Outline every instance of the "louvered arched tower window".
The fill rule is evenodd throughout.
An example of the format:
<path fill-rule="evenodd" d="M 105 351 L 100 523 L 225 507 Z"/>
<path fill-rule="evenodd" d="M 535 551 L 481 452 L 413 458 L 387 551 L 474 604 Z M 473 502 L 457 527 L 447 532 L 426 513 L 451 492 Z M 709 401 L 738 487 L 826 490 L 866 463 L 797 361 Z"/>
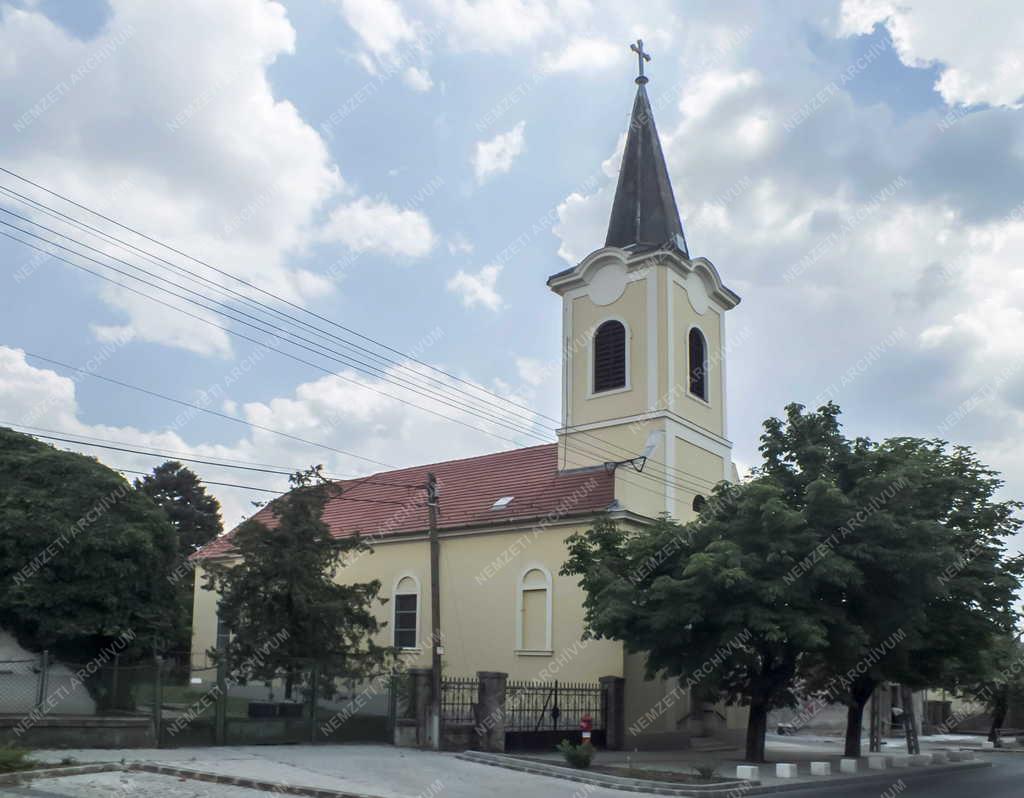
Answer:
<path fill-rule="evenodd" d="M 622 322 L 615 320 L 609 320 L 602 323 L 595 332 L 593 342 L 593 392 L 596 393 L 626 387 L 627 381 L 627 355 L 626 351 L 627 341 L 626 329 Z"/>
<path fill-rule="evenodd" d="M 708 370 L 706 341 L 702 333 L 697 327 L 690 329 L 688 344 L 689 360 L 688 364 L 689 372 L 689 392 L 706 402 L 708 398 L 707 383 L 707 374 Z"/>

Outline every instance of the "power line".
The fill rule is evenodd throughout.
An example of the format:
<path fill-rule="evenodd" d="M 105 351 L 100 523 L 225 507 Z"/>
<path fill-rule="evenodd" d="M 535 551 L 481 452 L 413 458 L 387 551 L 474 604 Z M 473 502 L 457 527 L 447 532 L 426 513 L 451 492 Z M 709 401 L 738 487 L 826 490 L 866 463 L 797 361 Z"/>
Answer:
<path fill-rule="evenodd" d="M 167 289 L 160 285 L 155 284 L 134 275 L 129 274 L 106 263 L 104 263 L 82 253 L 64 246 L 24 229 L 8 223 L 0 221 L 0 223 L 6 226 L 56 247 L 95 263 L 100 266 L 111 270 L 123 276 L 131 278 L 151 287 L 202 308 L 226 317 L 234 321 L 241 323 L 265 333 L 271 334 L 276 340 L 277 336 L 262 327 L 244 321 L 223 311 L 219 311 L 204 304 L 188 298 Z M 475 430 L 485 432 L 508 442 L 518 445 L 518 442 L 510 439 L 506 437 L 497 435 L 491 431 L 480 428 L 462 421 L 424 407 L 415 403 L 404 400 L 387 393 L 348 379 L 319 365 L 310 363 L 292 354 L 273 347 L 268 347 L 272 350 L 301 362 L 319 369 L 346 381 L 351 382 L 363 388 L 376 391 L 382 395 L 388 397 L 433 414 L 450 421 L 461 424 Z M 93 271 L 78 264 L 74 263 L 52 253 L 45 253 L 52 255 L 58 259 L 95 276 L 98 276 L 114 284 L 157 302 L 177 311 L 236 336 L 252 341 L 253 339 L 229 328 L 221 326 L 201 317 L 196 316 L 181 308 L 171 304 L 162 301 L 145 293 L 121 284 L 108 278 L 102 276 Z M 96 249 L 73 238 L 52 229 L 39 224 L 6 210 L 3 211 L 22 220 L 53 233 L 86 248 L 119 262 L 123 263 L 131 268 L 144 273 L 158 280 L 162 280 L 202 298 L 206 299 L 206 297 L 179 284 L 156 275 L 136 265 L 115 257 Z M 527 434 L 545 441 L 546 439 L 529 430 L 514 426 L 510 423 L 490 415 L 483 417 L 477 412 L 469 412 L 469 414 L 485 420 L 492 423 L 494 422 L 519 434 Z M 660 476 L 666 483 L 671 484 L 674 482 L 668 473 L 669 468 L 678 472 L 680 476 L 676 479 L 684 479 L 697 482 L 698 478 L 666 465 L 652 463 L 648 465 L 656 466 L 650 470 L 655 471 L 663 466 L 664 470 Z M 462 412 L 466 412 L 466 408 L 455 405 L 443 399 L 436 397 L 427 397 L 432 399 Z M 8 234 L 0 232 L 0 234 L 3 234 L 10 238 L 40 251 L 47 252 L 38 247 Z M 297 344 L 292 340 L 287 342 L 295 345 L 324 357 L 322 353 L 301 344 Z M 303 340 L 308 341 L 310 340 L 275 326 L 274 328 L 288 335 L 301 338 Z M 410 390 L 421 395 L 426 395 L 414 388 L 410 388 L 406 383 L 398 383 L 400 387 Z M 675 482 L 676 487 L 685 490 L 694 490 L 693 486 L 687 486 L 679 482 Z M 596 440 L 601 440 L 584 432 L 583 434 Z M 706 490 L 707 486 L 701 485 L 697 490 Z M 608 455 L 608 450 L 600 453 L 603 457 Z M 385 377 L 385 379 L 393 384 L 396 382 Z M 262 323 L 268 323 L 263 319 L 256 319 Z M 617 459 L 620 455 L 616 452 L 613 456 Z M 255 319 L 251 314 L 245 313 L 245 315 Z M 324 348 L 322 345 L 311 342 L 320 347 Z M 659 476 L 656 472 L 651 476 Z M 225 307 L 222 303 L 212 300 Z"/>
<path fill-rule="evenodd" d="M 71 199 L 10 170 L 0 167 L 0 170 L 24 182 L 63 200 L 119 227 L 135 234 L 170 251 L 178 254 L 221 275 L 225 276 L 312 316 L 359 337 L 379 347 L 403 356 L 432 370 L 447 376 L 471 387 L 475 390 L 486 394 L 498 400 L 529 411 L 531 419 L 534 416 L 547 419 L 557 424 L 557 420 L 503 397 L 462 378 L 458 377 L 392 348 L 376 340 L 337 323 L 328 318 L 312 312 L 275 294 L 258 287 L 249 282 L 213 265 L 189 255 L 141 232 L 87 207 Z M 247 301 L 283 317 L 294 323 L 298 323 L 322 333 L 326 335 L 330 335 L 347 346 L 354 346 L 384 362 L 388 362 L 419 376 L 419 374 L 398 362 L 376 354 L 365 348 L 328 333 L 320 328 L 282 312 L 271 306 L 259 302 L 231 289 L 222 287 L 190 270 L 186 270 L 170 261 L 155 255 L 137 246 L 109 234 L 35 200 L 6 187 L 0 187 L 7 195 L 13 195 L 25 202 L 61 218 L 68 220 L 79 228 L 93 231 L 107 240 L 116 242 L 125 247 L 129 247 L 149 258 L 161 261 L 178 271 L 207 283 L 222 291 L 226 290 Z M 669 472 L 676 472 L 683 478 L 697 479 L 692 475 L 688 474 L 680 469 L 664 464 L 657 464 L 663 471 L 667 482 Z M 580 431 L 576 434 L 606 444 L 610 442 L 584 431 Z M 611 453 L 611 460 L 617 460 L 621 459 L 622 452 Z M 605 450 L 602 454 L 604 458 L 609 455 L 609 450 Z M 74 240 L 60 233 L 55 234 Z M 133 264 L 125 264 L 137 269 Z M 427 375 L 423 375 L 432 380 L 437 381 Z"/>
<path fill-rule="evenodd" d="M 125 447 L 96 443 L 34 432 L 31 432 L 32 437 L 75 445 L 99 448 L 150 457 L 165 458 L 164 454 Z M 182 458 L 183 461 L 239 470 L 255 471 L 289 476 L 289 472 L 280 472 L 228 464 L 193 458 Z M 363 498 L 352 498 L 343 493 L 335 498 L 339 500 L 398 506 L 408 506 L 408 502 L 390 500 Z M 262 491 L 282 495 L 287 492 L 230 483 L 215 482 L 199 477 L 201 481 L 208 484 Z M 152 476 L 151 472 L 132 471 L 134 473 L 146 476 Z M 0 425 L 4 425 L 13 427 L 26 425 L 13 425 L 8 422 L 0 421 Z M 127 469 L 115 469 L 123 472 Z"/>
<path fill-rule="evenodd" d="M 320 365 L 299 357 L 293 354 L 269 345 L 258 341 L 242 333 L 223 326 L 164 301 L 129 286 L 123 285 L 113 280 L 86 267 L 53 253 L 47 253 L 56 259 L 66 263 L 76 268 L 120 287 L 124 289 L 140 295 L 169 308 L 175 310 L 200 322 L 224 331 L 230 334 L 277 352 L 285 356 L 334 376 L 344 381 L 353 383 L 357 385 L 362 385 Z M 474 430 L 489 434 L 502 440 L 518 445 L 518 442 L 485 429 L 473 425 L 458 419 L 453 419 L 443 414 L 420 406 L 414 403 L 391 396 L 391 395 L 368 386 L 361 386 L 367 389 L 395 399 L 406 404 L 426 411 L 445 419 L 453 421 Z M 660 498 L 663 498 L 663 494 L 631 479 L 623 479 L 628 483 L 639 489 L 647 492 Z M 78 256 L 119 273 L 126 274 L 122 271 L 80 253 L 69 250 L 69 251 Z M 0 229 L 0 235 L 2 235 L 39 251 L 46 252 L 36 245 L 22 240 L 5 232 Z M 680 484 L 675 485 L 682 490 L 695 490 L 698 492 L 707 489 L 701 485 L 698 489 Z M 344 453 L 364 459 L 362 456 L 342 451 Z M 289 437 L 296 437 L 286 433 L 279 433 Z M 669 482 L 666 476 L 664 481 Z M 223 414 L 225 417 L 234 418 Z M 180 403 L 182 400 L 174 400 Z M 393 466 L 386 466 L 392 469 Z M 65 246 L 61 248 L 67 250 Z M 312 444 L 316 446 L 321 444 Z M 328 449 L 333 447 L 324 447 Z M 1 220 L 0 224 L 4 224 Z M 215 413 L 217 411 L 210 411 Z"/>

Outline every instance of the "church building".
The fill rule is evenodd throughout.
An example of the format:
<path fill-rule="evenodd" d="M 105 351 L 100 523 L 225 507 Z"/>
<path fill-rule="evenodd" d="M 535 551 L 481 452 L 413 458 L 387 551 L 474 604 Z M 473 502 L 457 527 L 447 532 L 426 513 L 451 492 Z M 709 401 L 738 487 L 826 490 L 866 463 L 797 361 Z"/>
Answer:
<path fill-rule="evenodd" d="M 745 727 L 745 711 L 731 706 L 691 706 L 690 695 L 679 695 L 654 717 L 649 711 L 674 688 L 675 680 L 644 681 L 642 657 L 626 655 L 618 641 L 582 641 L 584 594 L 574 578 L 558 573 L 567 557 L 566 538 L 589 528 L 601 514 L 609 514 L 622 528 L 639 534 L 661 514 L 688 521 L 718 482 L 737 480 L 726 421 L 725 315 L 741 301 L 707 258 L 690 255 L 648 96 L 641 45 L 641 69 L 605 242 L 575 266 L 551 276 L 546 285 L 562 299 L 562 410 L 556 443 L 396 470 L 338 483 L 342 493 L 325 508 L 324 519 L 335 536 L 361 534 L 374 548 L 339 571 L 338 578 L 348 581 L 380 580 L 386 603 L 377 608 L 387 626 L 379 643 L 395 646 L 410 666 L 431 667 L 430 566 L 427 511 L 422 500 L 396 507 L 397 486 L 425 484 L 429 472 L 436 476 L 440 503 L 440 594 L 445 676 L 471 676 L 479 671 L 503 672 L 516 680 L 551 678 L 590 683 L 607 676 L 625 677 L 626 748 L 642 747 L 647 736 L 685 731 L 733 736 Z M 213 649 L 217 635 L 216 596 L 203 589 L 201 572 L 196 579 L 193 652 Z M 197 553 L 200 573 L 204 559 L 232 557 L 230 532 Z M 259 521 L 271 518 L 266 506 L 255 516 Z"/>

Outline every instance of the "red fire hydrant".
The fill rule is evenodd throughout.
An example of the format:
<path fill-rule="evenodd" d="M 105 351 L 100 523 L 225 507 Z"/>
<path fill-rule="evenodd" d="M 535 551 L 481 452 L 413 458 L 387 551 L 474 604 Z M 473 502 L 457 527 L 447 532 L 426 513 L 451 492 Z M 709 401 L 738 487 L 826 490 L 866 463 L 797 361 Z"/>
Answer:
<path fill-rule="evenodd" d="M 587 743 L 591 742 L 591 734 L 593 726 L 593 721 L 591 716 L 589 713 L 585 713 L 581 718 L 579 726 L 581 731 L 582 738 L 582 742 Z"/>

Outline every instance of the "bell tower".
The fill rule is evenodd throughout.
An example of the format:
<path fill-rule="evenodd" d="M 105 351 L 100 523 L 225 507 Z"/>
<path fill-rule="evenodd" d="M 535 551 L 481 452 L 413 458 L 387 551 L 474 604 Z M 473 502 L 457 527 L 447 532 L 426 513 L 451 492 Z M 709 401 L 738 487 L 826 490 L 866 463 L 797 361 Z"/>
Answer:
<path fill-rule="evenodd" d="M 707 258 L 690 256 L 647 92 L 643 65 L 650 60 L 640 40 L 632 46 L 640 64 L 636 94 L 604 246 L 588 255 L 578 265 L 548 278 L 548 285 L 563 300 L 562 381 L 562 425 L 558 435 L 561 469 L 601 466 L 616 469 L 616 499 L 624 509 L 653 517 L 664 512 L 685 521 L 717 482 L 735 478 L 726 424 L 725 312 L 738 305 L 740 298 L 724 285 L 716 268 Z"/>

